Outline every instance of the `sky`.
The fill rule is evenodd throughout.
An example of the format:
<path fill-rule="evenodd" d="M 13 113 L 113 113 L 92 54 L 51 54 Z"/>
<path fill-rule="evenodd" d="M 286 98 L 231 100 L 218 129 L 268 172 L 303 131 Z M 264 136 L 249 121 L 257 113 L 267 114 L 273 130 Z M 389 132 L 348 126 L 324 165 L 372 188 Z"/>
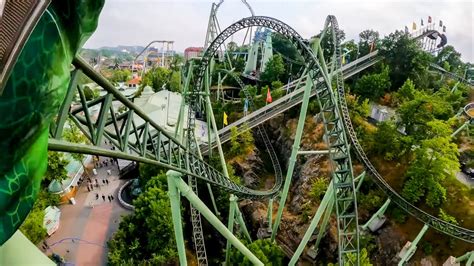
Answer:
<path fill-rule="evenodd" d="M 331 0 L 307 1 L 297 0 L 248 0 L 256 15 L 269 16 L 279 19 L 289 25 L 306 39 L 320 32 L 323 26 L 327 15 L 335 15 L 338 21 L 339 26 L 346 34 L 346 40 L 358 40 L 358 34 L 365 29 L 372 29 L 378 31 L 382 37 L 398 29 L 402 31 L 406 25 L 410 28 L 414 21 L 419 27 L 422 17 L 426 24 L 429 15 L 437 22 L 442 20 L 447 29 L 448 44 L 453 45 L 461 54 L 464 61 L 474 62 L 474 1 L 466 0 L 444 0 L 420 1 L 400 0 L 396 1 L 382 0 Z M 98 28 L 85 45 L 86 48 L 98 48 L 104 46 L 131 45 L 139 45 L 144 46 L 153 40 L 174 40 L 174 50 L 181 52 L 186 48 L 192 46 L 203 46 L 208 23 L 212 0 L 107 0 L 100 16 Z M 218 10 L 217 16 L 222 30 L 239 19 L 250 16 L 250 12 L 240 0 L 225 0 Z"/>

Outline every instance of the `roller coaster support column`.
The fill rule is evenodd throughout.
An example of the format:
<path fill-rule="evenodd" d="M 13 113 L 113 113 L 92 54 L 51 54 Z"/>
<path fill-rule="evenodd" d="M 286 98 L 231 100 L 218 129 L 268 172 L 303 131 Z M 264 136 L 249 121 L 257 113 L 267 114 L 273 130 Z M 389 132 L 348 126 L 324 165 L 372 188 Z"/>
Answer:
<path fill-rule="evenodd" d="M 250 241 L 252 241 L 244 220 L 243 221 L 243 216 L 240 210 L 239 209 L 237 201 L 233 201 L 233 203 L 235 206 L 235 213 L 237 220 L 238 223 L 242 232 L 247 238 Z"/>
<path fill-rule="evenodd" d="M 389 205 L 391 201 L 389 197 L 386 201 L 376 213 L 363 225 L 362 224 L 362 229 L 365 230 L 369 229 L 373 232 L 377 230 L 384 223 L 386 219 L 384 215 L 385 212 Z"/>
<path fill-rule="evenodd" d="M 244 221 L 241 213 L 238 206 L 237 201 L 238 198 L 234 195 L 231 195 L 229 199 L 230 202 L 229 207 L 228 228 L 229 231 L 233 232 L 233 230 L 235 219 L 237 219 L 237 223 L 238 223 L 242 232 L 249 241 L 251 241 L 251 238 Z M 231 244 L 229 240 L 228 239 L 226 246 L 226 264 L 229 265 L 230 253 Z"/>
<path fill-rule="evenodd" d="M 425 224 L 413 242 L 407 242 L 407 244 L 403 247 L 402 251 L 398 255 L 401 259 L 398 264 L 398 266 L 402 266 L 406 264 L 411 257 L 413 256 L 416 251 L 418 243 L 425 233 L 428 230 L 429 226 Z M 408 245 L 408 249 L 406 249 L 407 247 Z"/>
<path fill-rule="evenodd" d="M 334 206 L 334 198 L 332 197 L 330 202 L 329 202 L 322 222 L 320 226 L 320 229 L 318 233 L 317 239 L 315 244 L 312 248 L 317 250 L 324 234 L 326 231 L 327 226 L 329 222 L 330 216 L 333 210 Z M 356 192 L 358 192 L 361 186 L 366 175 L 366 173 L 364 170 L 359 176 L 354 179 L 354 182 L 358 182 L 356 188 Z"/>
<path fill-rule="evenodd" d="M 234 222 L 235 214 L 235 205 L 232 203 L 236 202 L 237 198 L 236 196 L 232 195 L 231 195 L 229 199 L 230 202 L 229 206 L 228 225 L 227 229 L 232 233 L 233 233 Z M 228 238 L 226 245 L 226 257 L 225 264 L 227 265 L 231 265 L 229 264 L 230 256 L 230 252 L 231 244 L 229 239 Z"/>
<path fill-rule="evenodd" d="M 474 251 L 470 251 L 463 255 L 457 258 L 456 258 L 455 262 L 458 263 L 462 262 L 466 260 L 466 266 L 471 266 L 473 264 L 474 260 Z"/>
<path fill-rule="evenodd" d="M 289 265 L 294 265 L 296 264 L 306 245 L 313 233 L 330 201 L 333 201 L 334 197 L 333 198 L 334 189 L 333 182 L 330 182 L 325 194 L 312 220 L 301 241 L 297 249 L 290 260 Z"/>
<path fill-rule="evenodd" d="M 273 206 L 273 198 L 270 198 L 269 200 L 267 212 L 268 223 L 268 233 L 271 233 L 272 231 L 272 222 Z"/>
<path fill-rule="evenodd" d="M 211 123 L 217 146 L 222 167 L 224 175 L 228 178 L 229 178 L 228 170 L 226 164 L 225 159 L 221 145 L 220 138 L 218 132 L 218 131 L 213 112 L 212 105 L 210 98 L 209 81 L 209 70 L 206 70 L 205 75 L 205 82 L 206 98 L 205 96 L 207 106 L 208 114 L 206 115 L 210 116 Z M 211 145 L 209 142 L 209 152 L 211 149 Z M 208 132 L 209 135 L 212 132 Z"/>
<path fill-rule="evenodd" d="M 174 180 L 181 177 L 181 173 L 171 170 L 167 171 L 168 190 L 168 194 L 170 199 L 171 210 L 172 214 L 172 219 L 175 236 L 178 252 L 179 257 L 180 265 L 187 265 L 183 234 L 182 227 L 180 197 L 179 192 L 175 184 Z"/>
<path fill-rule="evenodd" d="M 184 120 L 185 102 L 184 98 L 185 98 L 188 91 L 189 86 L 193 70 L 193 65 L 194 61 L 192 59 L 189 64 L 186 78 L 184 84 L 182 92 L 182 98 L 181 102 L 180 107 L 177 124 L 178 125 L 175 130 L 175 137 L 180 140 L 183 141 L 183 124 Z"/>
<path fill-rule="evenodd" d="M 469 125 L 471 121 L 467 120 L 469 121 L 467 121 L 460 127 L 454 132 L 451 135 L 451 137 L 454 137 L 455 136 L 465 128 L 467 128 L 467 130 L 468 128 L 467 133 L 469 137 Z"/>
<path fill-rule="evenodd" d="M 313 84 L 309 79 L 306 83 L 302 103 L 302 105 L 299 117 L 297 128 L 295 135 L 294 142 L 287 172 L 283 189 L 282 191 L 277 214 L 272 233 L 271 241 L 275 241 L 276 233 L 277 233 L 282 216 L 287 197 L 293 173 L 297 159 L 298 152 L 300 147 L 300 144 L 305 122 L 310 95 Z"/>
<path fill-rule="evenodd" d="M 353 182 L 357 182 L 356 191 L 357 192 L 358 192 L 364 180 L 366 175 L 366 171 L 363 172 L 353 180 L 355 181 Z"/>
<path fill-rule="evenodd" d="M 236 238 L 232 232 L 228 230 L 224 224 L 212 213 L 205 203 L 200 200 L 199 198 L 185 182 L 178 176 L 171 176 L 175 179 L 172 180 L 183 196 L 187 198 L 190 202 L 206 219 L 210 224 L 228 240 L 230 241 L 232 245 L 236 248 L 255 265 L 264 265 L 251 251 Z"/>

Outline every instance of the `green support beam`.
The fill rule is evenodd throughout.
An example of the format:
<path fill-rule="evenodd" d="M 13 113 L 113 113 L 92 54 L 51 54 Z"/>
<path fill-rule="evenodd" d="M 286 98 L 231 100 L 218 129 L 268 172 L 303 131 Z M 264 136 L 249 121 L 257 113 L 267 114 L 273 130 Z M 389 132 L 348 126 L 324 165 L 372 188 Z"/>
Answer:
<path fill-rule="evenodd" d="M 370 229 L 370 225 L 374 222 L 378 220 L 382 220 L 385 212 L 387 209 L 391 201 L 391 200 L 389 197 L 386 201 L 372 217 L 363 225 L 362 224 L 362 229 L 365 230 Z M 372 232 L 372 229 L 371 230 Z"/>
<path fill-rule="evenodd" d="M 316 227 L 321 219 L 322 216 L 327 207 L 329 202 L 334 200 L 333 194 L 334 190 L 333 182 L 330 183 L 322 200 L 312 220 L 301 241 L 297 249 L 293 255 L 289 263 L 290 266 L 296 265 L 297 262 L 304 249 L 310 238 L 313 234 Z"/>
<path fill-rule="evenodd" d="M 239 209 L 237 202 L 236 201 L 232 203 L 235 204 L 235 213 L 237 220 L 238 223 L 242 232 L 247 238 L 250 241 L 252 241 L 251 237 L 247 228 L 241 212 Z"/>
<path fill-rule="evenodd" d="M 275 242 L 276 234 L 278 231 L 287 197 L 295 166 L 300 145 L 305 122 L 312 85 L 312 81 L 308 80 L 306 83 L 298 123 L 292 148 L 292 152 L 290 157 L 289 164 L 284 184 L 283 190 L 282 190 L 276 218 L 273 228 L 272 233 L 271 240 Z"/>
<path fill-rule="evenodd" d="M 268 232 L 270 233 L 272 231 L 273 217 L 272 219 L 273 213 L 273 198 L 270 198 L 268 204 L 267 214 L 268 224 Z"/>
<path fill-rule="evenodd" d="M 228 221 L 228 225 L 227 229 L 232 233 L 233 233 L 234 222 L 235 214 L 235 205 L 233 204 L 231 204 L 237 200 L 237 199 L 238 198 L 233 195 L 231 195 L 229 199 L 230 202 L 229 207 Z M 229 239 L 228 238 L 226 245 L 226 256 L 225 263 L 226 265 L 230 265 L 230 253 L 231 243 Z"/>
<path fill-rule="evenodd" d="M 464 129 L 466 128 L 468 129 L 467 131 L 469 135 L 469 128 L 470 120 L 467 121 L 454 132 L 451 135 L 451 137 L 453 137 L 457 135 L 459 133 Z"/>
<path fill-rule="evenodd" d="M 471 266 L 473 264 L 474 260 L 474 251 L 471 251 L 455 259 L 455 260 L 456 263 L 460 263 L 466 261 L 466 266 Z"/>
<path fill-rule="evenodd" d="M 429 226 L 425 224 L 415 239 L 410 244 L 408 248 L 404 254 L 400 254 L 398 255 L 402 258 L 401 259 L 398 264 L 398 266 L 402 266 L 406 264 L 411 257 L 415 254 L 417 247 L 418 242 L 419 242 L 428 229 L 430 227 Z"/>
<path fill-rule="evenodd" d="M 184 246 L 184 241 L 182 225 L 180 199 L 179 192 L 175 184 L 175 179 L 179 178 L 181 177 L 181 173 L 175 171 L 169 170 L 167 173 L 168 188 L 168 192 L 170 200 L 171 205 L 172 219 L 175 236 L 178 252 L 179 257 L 180 265 L 187 265 L 185 245 Z"/>
<path fill-rule="evenodd" d="M 211 225 L 227 239 L 231 242 L 232 245 L 236 248 L 255 265 L 264 265 L 253 253 L 234 236 L 232 232 L 228 230 L 226 226 L 211 212 L 204 202 L 202 202 L 199 198 L 191 189 L 181 178 L 177 176 L 173 176 L 174 180 L 173 181 L 178 188 L 182 195 L 188 199 L 191 203 L 207 220 Z"/>
<path fill-rule="evenodd" d="M 62 104 L 58 114 L 56 126 L 54 129 L 53 137 L 58 140 L 61 139 L 63 130 L 68 116 L 69 114 L 69 110 L 73 99 L 75 95 L 77 84 L 79 77 L 82 73 L 83 72 L 79 69 L 75 69 L 72 73 L 71 78 L 71 80 L 68 87 L 65 98 Z"/>

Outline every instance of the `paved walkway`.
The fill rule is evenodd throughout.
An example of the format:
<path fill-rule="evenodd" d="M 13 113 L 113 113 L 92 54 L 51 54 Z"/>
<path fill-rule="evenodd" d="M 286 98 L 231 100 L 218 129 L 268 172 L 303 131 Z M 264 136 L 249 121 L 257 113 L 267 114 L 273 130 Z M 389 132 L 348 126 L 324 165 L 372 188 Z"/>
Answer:
<path fill-rule="evenodd" d="M 469 187 L 474 188 L 474 180 L 468 177 L 465 173 L 461 172 L 457 172 L 456 174 L 456 178 L 462 183 L 468 186 Z"/>
<path fill-rule="evenodd" d="M 95 177 L 91 172 L 91 178 L 94 184 L 98 182 L 99 186 L 88 192 L 87 186 L 87 182 L 83 182 L 76 195 L 76 205 L 64 205 L 60 206 L 61 212 L 61 216 L 59 229 L 50 237 L 46 240 L 51 249 L 47 252 L 48 256 L 52 252 L 62 255 L 70 265 L 105 265 L 107 258 L 107 242 L 111 237 L 118 227 L 121 217 L 129 213 L 129 211 L 123 208 L 118 201 L 117 195 L 119 188 L 126 181 L 118 179 L 119 173 L 117 165 L 109 165 L 97 169 L 97 174 Z M 106 197 L 110 195 L 114 196 L 114 200 L 110 201 Z M 109 184 L 103 184 L 104 179 L 109 180 Z M 101 162 L 106 158 L 100 157 Z M 111 175 L 106 172 L 110 169 Z M 105 200 L 101 197 L 104 196 Z"/>

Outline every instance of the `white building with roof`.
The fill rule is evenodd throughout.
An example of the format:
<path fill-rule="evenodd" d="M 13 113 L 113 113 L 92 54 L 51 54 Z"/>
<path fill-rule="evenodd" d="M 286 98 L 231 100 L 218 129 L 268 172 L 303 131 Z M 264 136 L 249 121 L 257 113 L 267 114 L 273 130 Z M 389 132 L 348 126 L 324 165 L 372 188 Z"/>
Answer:
<path fill-rule="evenodd" d="M 173 135 L 178 125 L 178 120 L 181 103 L 184 100 L 182 94 L 166 90 L 162 90 L 154 93 L 150 87 L 145 87 L 140 97 L 139 98 L 135 98 L 134 103 L 141 109 L 156 123 L 167 132 Z M 199 142 L 207 142 L 207 123 L 202 121 L 196 120 L 195 134 Z M 184 108 L 183 129 L 187 129 L 188 109 L 189 111 L 187 104 Z M 136 126 L 138 127 L 144 123 L 144 120 L 140 118 L 137 114 L 134 114 L 134 121 Z"/>

